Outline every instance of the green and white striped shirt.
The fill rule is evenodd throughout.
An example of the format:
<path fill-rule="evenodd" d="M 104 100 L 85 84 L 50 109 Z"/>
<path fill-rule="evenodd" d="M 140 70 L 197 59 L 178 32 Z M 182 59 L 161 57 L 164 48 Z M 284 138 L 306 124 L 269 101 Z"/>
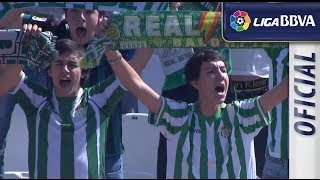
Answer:
<path fill-rule="evenodd" d="M 166 178 L 199 178 L 203 179 L 228 178 L 256 178 L 256 169 L 254 147 L 253 139 L 258 134 L 262 127 L 271 123 L 269 113 L 263 113 L 258 101 L 259 97 L 250 99 L 241 101 L 235 101 L 231 104 L 221 104 L 220 108 L 214 116 L 210 117 L 206 117 L 199 111 L 198 104 L 188 104 L 164 98 L 161 99 L 163 103 L 159 114 L 150 113 L 149 123 L 158 126 L 160 130 L 167 138 L 167 154 L 168 158 Z"/>
<path fill-rule="evenodd" d="M 105 178 L 105 136 L 110 114 L 125 90 L 120 86 L 120 82 L 113 76 L 90 88 L 80 89 L 76 97 L 56 97 L 53 90 L 48 90 L 34 84 L 24 74 L 13 93 L 16 97 L 19 104 L 26 114 L 29 137 L 28 154 L 28 160 L 29 174 L 30 178 L 46 178 L 61 179 L 88 178 L 92 179 Z"/>
<path fill-rule="evenodd" d="M 288 97 L 287 99 L 278 104 L 275 108 L 273 108 L 271 112 L 272 124 L 268 128 L 268 136 L 267 140 L 268 146 L 267 151 L 272 157 L 288 159 L 289 157 L 289 120 L 288 118 L 289 112 Z M 266 49 L 266 51 L 270 57 L 272 61 L 270 64 L 272 64 L 270 71 L 269 82 L 269 89 L 270 89 L 280 83 L 289 73 L 289 52 L 288 47 L 284 49 Z"/>

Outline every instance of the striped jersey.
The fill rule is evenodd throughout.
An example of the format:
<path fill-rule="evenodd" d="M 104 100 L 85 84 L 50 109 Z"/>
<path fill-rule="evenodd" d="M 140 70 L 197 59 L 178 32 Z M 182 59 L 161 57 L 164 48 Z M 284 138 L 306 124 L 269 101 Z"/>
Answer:
<path fill-rule="evenodd" d="M 23 74 L 22 78 L 13 92 L 20 106 L 26 114 L 29 139 L 28 150 L 28 165 L 30 178 L 47 178 L 60 179 L 65 178 L 69 179 L 80 178 L 88 178 L 92 179 L 105 178 L 105 136 L 110 114 L 120 98 L 124 93 L 119 81 L 113 76 L 90 88 L 80 89 L 76 97 L 56 97 L 54 91 L 45 89 L 35 84 Z"/>
<path fill-rule="evenodd" d="M 149 123 L 157 126 L 167 139 L 167 178 L 199 178 L 203 179 L 228 178 L 256 178 L 256 168 L 253 138 L 258 134 L 262 127 L 270 124 L 270 117 L 269 113 L 263 113 L 258 101 L 259 97 L 257 97 L 241 101 L 235 101 L 230 104 L 221 104 L 220 108 L 214 116 L 210 117 L 205 117 L 199 110 L 198 102 L 189 104 L 172 100 L 162 97 L 162 106 L 159 114 L 150 113 Z"/>
<path fill-rule="evenodd" d="M 116 106 L 111 114 L 107 133 L 107 145 L 106 143 L 107 149 L 106 148 L 107 154 L 107 156 L 112 156 L 116 155 L 121 154 L 124 152 L 124 146 L 122 142 L 122 115 L 121 102 L 119 102 Z M 90 69 L 89 77 L 86 82 L 85 81 L 84 87 L 90 87 L 106 79 L 112 75 L 113 75 L 113 71 L 110 65 L 107 61 L 106 56 L 102 56 L 101 60 L 100 58 L 100 63 L 97 67 Z M 119 50 L 122 55 L 126 60 L 130 60 L 133 56 L 135 52 L 135 49 L 132 49 L 128 50 Z"/>
<path fill-rule="evenodd" d="M 272 124 L 268 128 L 268 136 L 267 140 L 268 146 L 267 151 L 272 157 L 288 159 L 289 157 L 289 122 L 288 97 L 287 99 L 278 104 L 276 107 L 271 110 Z M 266 49 L 266 51 L 272 60 L 270 68 L 269 85 L 269 89 L 270 89 L 278 84 L 288 75 L 289 71 L 289 52 L 288 47 L 284 49 Z"/>

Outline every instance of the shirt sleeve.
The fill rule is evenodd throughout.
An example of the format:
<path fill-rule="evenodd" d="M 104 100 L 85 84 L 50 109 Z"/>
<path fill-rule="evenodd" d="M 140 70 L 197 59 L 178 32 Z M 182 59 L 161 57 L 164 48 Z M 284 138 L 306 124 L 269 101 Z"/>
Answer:
<path fill-rule="evenodd" d="M 235 113 L 234 112 L 235 117 L 233 118 L 234 120 L 234 125 L 237 126 L 237 125 L 242 129 L 244 133 L 249 134 L 255 136 L 260 132 L 261 128 L 270 124 L 271 123 L 271 119 L 270 112 L 264 113 L 260 104 L 259 100 L 261 96 L 256 97 L 240 101 L 235 101 L 233 106 Z"/>
<path fill-rule="evenodd" d="M 113 109 L 122 98 L 123 96 L 127 91 L 123 85 L 121 83 L 116 77 L 115 75 L 111 75 L 110 77 L 105 80 L 104 80 L 90 88 L 89 93 L 90 99 L 92 99 L 99 108 L 103 109 L 103 111 L 107 113 L 111 113 Z"/>
<path fill-rule="evenodd" d="M 189 109 L 187 103 L 185 102 L 179 102 L 169 99 L 162 97 L 162 104 L 160 112 L 157 114 L 149 112 L 148 121 L 151 124 L 157 126 L 164 135 L 173 134 L 180 132 L 182 128 L 186 125 L 188 118 L 189 113 Z"/>
<path fill-rule="evenodd" d="M 30 113 L 34 113 L 40 105 L 42 103 L 46 100 L 47 96 L 47 89 L 44 88 L 34 83 L 26 76 L 24 72 L 22 72 L 22 76 L 18 84 L 14 90 L 8 93 L 16 95 L 15 96 L 17 101 L 26 114 L 26 116 L 30 115 Z"/>

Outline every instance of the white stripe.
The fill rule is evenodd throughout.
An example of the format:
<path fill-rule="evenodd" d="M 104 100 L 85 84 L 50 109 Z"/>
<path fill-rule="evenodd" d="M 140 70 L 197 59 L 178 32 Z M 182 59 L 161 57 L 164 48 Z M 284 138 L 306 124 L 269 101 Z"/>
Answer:
<path fill-rule="evenodd" d="M 262 121 L 266 122 L 264 123 L 268 125 L 270 124 L 270 122 L 269 124 L 268 119 L 272 118 L 270 116 L 270 112 L 269 110 L 266 114 L 264 113 L 260 104 L 260 97 L 257 99 L 258 103 L 257 101 L 258 108 L 260 112 L 260 114 L 262 117 Z M 257 118 L 259 119 L 258 116 Z M 267 113 L 267 117 L 266 115 Z"/>
<path fill-rule="evenodd" d="M 181 167 L 182 171 L 182 174 L 181 179 L 188 179 L 188 169 L 189 167 L 187 162 L 187 158 L 190 151 L 189 134 L 190 136 L 189 132 L 186 137 L 185 142 L 183 144 L 182 150 L 183 154 Z"/>
<path fill-rule="evenodd" d="M 174 177 L 174 171 L 176 156 L 178 142 L 178 138 L 180 137 L 181 132 L 178 132 L 175 136 L 175 138 L 168 139 L 167 142 L 167 163 L 166 178 L 168 178 L 170 179 Z"/>
<path fill-rule="evenodd" d="M 163 116 L 163 117 L 166 121 L 167 122 L 172 126 L 175 127 L 179 127 L 183 126 L 188 118 L 188 116 L 187 115 L 182 117 L 174 117 L 170 116 L 170 113 L 169 115 L 166 111 Z"/>
<path fill-rule="evenodd" d="M 248 177 L 246 178 L 251 179 L 256 179 L 256 162 L 254 146 L 254 141 L 253 141 L 255 136 L 250 135 L 253 134 L 258 134 L 262 128 L 257 128 L 255 132 L 253 133 L 248 134 L 246 133 L 240 128 L 241 137 L 243 142 L 244 149 L 244 153 L 246 169 L 247 170 L 246 173 Z M 238 156 L 240 156 L 239 153 Z"/>
<path fill-rule="evenodd" d="M 82 126 L 80 130 L 79 128 L 78 131 L 74 133 L 74 143 L 75 141 L 74 148 L 74 163 L 75 177 L 76 179 L 83 178 L 89 178 L 88 173 L 88 164 L 87 151 L 86 146 L 87 148 L 86 130 L 85 132 L 87 126 Z"/>
<path fill-rule="evenodd" d="M 156 120 L 155 125 L 158 125 L 159 121 L 161 117 L 160 116 L 163 112 L 165 106 L 166 100 L 164 97 L 161 97 L 161 104 L 162 102 L 161 108 L 159 112 L 159 114 L 155 114 L 155 116 Z"/>
<path fill-rule="evenodd" d="M 260 117 L 259 114 L 256 114 L 256 115 L 249 117 L 245 118 L 240 115 L 238 115 L 239 117 L 239 121 L 241 121 L 240 124 L 241 124 L 245 127 L 250 127 L 248 126 L 253 125 L 260 121 Z M 262 121 L 266 122 L 266 120 L 262 119 Z"/>
<path fill-rule="evenodd" d="M 61 146 L 61 121 L 60 117 L 57 114 L 53 113 L 50 116 L 50 118 L 48 128 L 48 140 L 47 138 L 48 144 L 48 149 L 47 156 L 48 160 L 47 165 L 47 176 L 48 178 L 59 179 L 61 178 L 60 173 L 60 169 L 61 161 L 60 163 L 61 154 L 60 156 Z"/>
<path fill-rule="evenodd" d="M 87 137 L 86 130 L 87 126 L 86 121 L 86 113 L 80 113 L 84 111 L 85 110 L 80 108 L 77 113 L 74 113 L 76 117 L 72 117 L 72 119 L 74 126 L 74 135 L 73 139 L 74 143 L 74 163 L 75 177 L 76 179 L 83 178 L 89 178 L 88 173 L 88 163 L 87 148 L 86 150 L 87 144 Z"/>
<path fill-rule="evenodd" d="M 166 98 L 167 102 L 166 100 L 168 106 L 169 106 L 170 109 L 177 110 L 182 109 L 186 109 L 187 105 L 187 103 L 185 102 L 178 102 L 174 100 Z"/>

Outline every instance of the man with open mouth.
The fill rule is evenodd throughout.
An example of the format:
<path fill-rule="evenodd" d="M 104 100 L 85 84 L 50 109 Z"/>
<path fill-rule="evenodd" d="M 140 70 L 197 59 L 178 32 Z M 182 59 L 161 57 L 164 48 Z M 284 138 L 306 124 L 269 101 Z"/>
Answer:
<path fill-rule="evenodd" d="M 113 70 L 124 86 L 149 108 L 150 112 L 150 116 L 149 123 L 159 127 L 160 132 L 167 138 L 167 152 L 168 158 L 166 178 L 199 178 L 203 179 L 230 178 L 246 178 L 253 179 L 257 178 L 253 142 L 254 138 L 264 126 L 269 125 L 271 122 L 269 111 L 278 104 L 288 97 L 288 77 L 283 80 L 280 84 L 264 94 L 260 96 L 240 101 L 235 101 L 229 104 L 224 103 L 226 97 L 229 84 L 229 78 L 227 72 L 228 67 L 224 57 L 219 52 L 212 50 L 201 50 L 193 54 L 185 66 L 185 72 L 186 80 L 192 90 L 198 94 L 198 100 L 194 103 L 188 103 L 181 101 L 177 101 L 162 97 L 145 84 L 139 76 L 126 62 L 118 51 L 109 51 L 105 53 L 108 58 Z"/>

